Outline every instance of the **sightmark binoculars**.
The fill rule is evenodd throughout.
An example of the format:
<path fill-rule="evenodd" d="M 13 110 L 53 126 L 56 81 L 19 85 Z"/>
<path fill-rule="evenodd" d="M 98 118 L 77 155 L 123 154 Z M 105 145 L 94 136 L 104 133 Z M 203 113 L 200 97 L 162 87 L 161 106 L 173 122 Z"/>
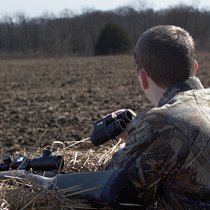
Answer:
<path fill-rule="evenodd" d="M 130 123 L 132 119 L 132 113 L 128 110 L 127 110 L 118 114 L 112 113 L 108 115 L 102 119 L 98 121 L 94 124 L 94 129 L 92 134 L 90 138 L 92 143 L 96 146 L 98 146 L 110 140 L 111 139 L 113 139 L 126 130 L 127 123 Z"/>

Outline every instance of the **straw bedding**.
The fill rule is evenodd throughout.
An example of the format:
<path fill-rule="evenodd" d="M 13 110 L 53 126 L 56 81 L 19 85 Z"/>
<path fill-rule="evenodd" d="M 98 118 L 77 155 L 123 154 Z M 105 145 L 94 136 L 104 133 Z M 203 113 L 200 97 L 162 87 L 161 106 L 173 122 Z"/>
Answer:
<path fill-rule="evenodd" d="M 80 199 L 74 195 L 73 197 L 71 194 L 71 189 L 69 189 L 68 193 L 59 191 L 51 192 L 36 186 L 29 180 L 22 179 L 20 178 L 12 177 L 7 180 L 0 180 L 0 209 L 5 210 L 10 209 L 14 210 L 17 209 L 25 210 L 30 209 L 32 210 L 49 209 L 59 210 L 64 209 L 96 209 L 89 203 L 85 200 Z M 98 147 L 94 147 L 89 139 L 84 139 L 79 142 L 72 142 L 68 145 L 64 145 L 63 143 L 59 142 L 54 142 L 51 147 L 53 154 L 57 155 L 60 154 L 64 156 L 64 160 L 65 164 L 64 169 L 61 171 L 70 173 L 72 172 L 93 171 L 104 169 L 104 168 L 114 152 L 118 151 L 119 145 L 122 143 L 121 138 L 118 142 L 112 141 Z M 40 156 L 42 150 L 41 148 L 31 152 L 21 151 L 25 154 L 23 155 L 31 158 Z M 76 189 L 72 188 L 72 192 Z M 109 209 L 107 206 L 105 209 Z"/>

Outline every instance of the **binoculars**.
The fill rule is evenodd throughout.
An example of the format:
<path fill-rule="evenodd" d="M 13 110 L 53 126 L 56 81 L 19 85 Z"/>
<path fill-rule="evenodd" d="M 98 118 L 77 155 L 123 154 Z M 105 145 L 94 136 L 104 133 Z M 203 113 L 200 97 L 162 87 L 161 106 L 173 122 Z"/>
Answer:
<path fill-rule="evenodd" d="M 42 151 L 42 156 L 37 158 L 30 159 L 26 157 L 22 156 L 21 156 L 17 159 L 13 160 L 10 154 L 3 157 L 3 161 L 4 162 L 0 163 L 0 171 L 16 170 L 18 169 L 21 170 L 27 170 L 32 169 L 35 171 L 46 171 L 57 170 L 62 169 L 64 165 L 64 161 L 62 156 L 57 156 L 51 155 L 52 153 L 50 150 L 46 149 Z"/>
<path fill-rule="evenodd" d="M 106 142 L 111 139 L 113 139 L 117 136 L 122 133 L 126 130 L 127 123 L 130 123 L 132 120 L 132 115 L 130 111 L 126 110 L 118 114 L 112 113 L 108 115 L 104 118 L 98 121 L 94 124 L 94 129 L 92 135 L 90 136 L 91 142 L 94 144 L 92 145 L 98 146 Z"/>

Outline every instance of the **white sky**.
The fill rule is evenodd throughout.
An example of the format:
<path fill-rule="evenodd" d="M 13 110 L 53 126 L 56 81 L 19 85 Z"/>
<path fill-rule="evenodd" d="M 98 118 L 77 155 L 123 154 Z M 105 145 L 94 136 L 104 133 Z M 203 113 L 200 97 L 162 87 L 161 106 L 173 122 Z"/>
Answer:
<path fill-rule="evenodd" d="M 210 0 L 0 0 L 0 17 L 7 15 L 11 16 L 16 14 L 17 12 L 21 12 L 25 13 L 28 17 L 34 17 L 39 16 L 45 13 L 52 13 L 58 16 L 64 9 L 68 9 L 74 12 L 79 13 L 83 11 L 87 8 L 91 8 L 101 10 L 109 10 L 114 9 L 120 6 L 132 5 L 139 1 L 146 2 L 147 7 L 155 9 L 168 8 L 166 7 L 177 5 L 178 3 L 182 3 L 195 6 L 201 9 L 206 9 L 210 10 Z"/>

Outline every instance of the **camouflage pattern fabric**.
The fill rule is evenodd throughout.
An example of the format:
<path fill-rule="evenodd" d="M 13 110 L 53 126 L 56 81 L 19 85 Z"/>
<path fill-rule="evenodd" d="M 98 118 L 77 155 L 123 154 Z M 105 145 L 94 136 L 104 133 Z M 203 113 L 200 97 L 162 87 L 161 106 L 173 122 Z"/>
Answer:
<path fill-rule="evenodd" d="M 133 182 L 139 190 L 139 202 L 144 205 L 144 208 L 153 209 L 210 209 L 210 89 L 204 89 L 199 79 L 195 77 L 191 77 L 187 81 L 179 82 L 168 89 L 164 94 L 160 101 L 158 106 L 145 113 L 139 113 L 131 123 L 128 141 L 123 149 L 114 154 L 107 168 L 126 167 L 129 171 Z"/>

